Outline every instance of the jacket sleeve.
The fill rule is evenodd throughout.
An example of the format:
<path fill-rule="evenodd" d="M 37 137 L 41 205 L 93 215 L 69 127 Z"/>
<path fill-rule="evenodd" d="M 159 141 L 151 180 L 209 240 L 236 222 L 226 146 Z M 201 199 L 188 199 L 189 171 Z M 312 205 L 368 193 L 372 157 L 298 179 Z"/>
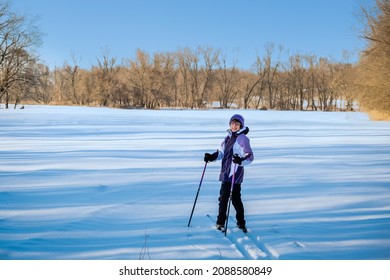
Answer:
<path fill-rule="evenodd" d="M 251 147 L 249 138 L 247 136 L 243 135 L 237 139 L 238 144 L 240 147 L 240 152 L 239 154 L 242 159 L 243 159 L 242 164 L 243 166 L 250 164 L 254 159 L 254 155 Z"/>
<path fill-rule="evenodd" d="M 226 139 L 223 141 L 222 142 L 220 146 L 217 150 L 218 154 L 218 156 L 217 160 L 221 160 L 224 156 L 225 144 Z"/>

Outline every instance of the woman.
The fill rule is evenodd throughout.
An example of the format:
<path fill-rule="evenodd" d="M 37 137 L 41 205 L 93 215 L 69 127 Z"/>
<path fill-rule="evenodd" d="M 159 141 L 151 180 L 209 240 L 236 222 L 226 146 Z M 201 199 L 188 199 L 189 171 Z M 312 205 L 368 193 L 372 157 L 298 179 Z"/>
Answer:
<path fill-rule="evenodd" d="M 212 162 L 218 160 L 222 160 L 221 169 L 219 180 L 221 184 L 219 200 L 219 213 L 217 219 L 216 226 L 218 230 L 224 230 L 224 228 L 227 216 L 227 206 L 229 199 L 234 167 L 235 163 L 237 165 L 234 178 L 235 180 L 232 195 L 232 203 L 236 211 L 237 226 L 245 232 L 246 232 L 246 223 L 244 215 L 244 207 L 241 198 L 241 183 L 243 182 L 244 174 L 244 166 L 250 164 L 254 158 L 249 138 L 246 136 L 249 132 L 249 128 L 245 126 L 244 118 L 240 114 L 235 114 L 230 119 L 229 124 L 230 128 L 227 135 L 218 150 L 212 154 L 208 153 L 205 153 L 204 160 L 206 162 Z"/>

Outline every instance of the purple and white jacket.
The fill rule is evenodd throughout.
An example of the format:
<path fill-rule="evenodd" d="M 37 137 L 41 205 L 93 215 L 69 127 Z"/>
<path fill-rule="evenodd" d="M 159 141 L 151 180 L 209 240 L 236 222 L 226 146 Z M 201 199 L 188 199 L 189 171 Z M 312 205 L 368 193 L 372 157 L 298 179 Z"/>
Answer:
<path fill-rule="evenodd" d="M 243 127 L 238 131 L 234 133 L 229 128 L 228 134 L 223 141 L 217 151 L 218 155 L 217 160 L 222 160 L 220 176 L 218 181 L 227 182 L 231 182 L 234 168 L 234 163 L 232 162 L 232 158 L 234 154 L 238 154 L 243 159 L 242 164 L 237 166 L 235 176 L 235 184 L 240 184 L 243 182 L 244 174 L 244 166 L 249 164 L 253 161 L 254 157 L 249 138 L 245 135 L 249 132 L 249 127 Z"/>

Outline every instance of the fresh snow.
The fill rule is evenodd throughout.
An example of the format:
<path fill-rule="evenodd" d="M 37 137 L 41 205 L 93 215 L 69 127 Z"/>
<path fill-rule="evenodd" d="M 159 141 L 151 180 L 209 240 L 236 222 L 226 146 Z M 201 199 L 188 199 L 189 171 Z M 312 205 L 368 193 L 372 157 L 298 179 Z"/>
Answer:
<path fill-rule="evenodd" d="M 24 110 L 0 110 L 0 259 L 128 259 L 132 260 L 145 259 L 195 259 L 199 260 L 224 259 L 326 259 L 390 259 L 390 122 L 371 122 L 365 114 L 353 112 L 315 112 L 231 110 L 126 110 L 102 108 L 27 105 Z M 246 167 L 242 193 L 249 233 L 245 235 L 235 227 L 234 219 L 229 222 L 230 227 L 226 237 L 216 229 L 207 215 L 216 216 L 218 204 L 220 162 L 208 164 L 190 228 L 187 225 L 204 166 L 203 155 L 216 149 L 225 136 L 229 118 L 235 113 L 241 113 L 245 118 L 255 156 L 254 162 Z M 236 212 L 232 207 L 230 214 L 233 219 Z"/>

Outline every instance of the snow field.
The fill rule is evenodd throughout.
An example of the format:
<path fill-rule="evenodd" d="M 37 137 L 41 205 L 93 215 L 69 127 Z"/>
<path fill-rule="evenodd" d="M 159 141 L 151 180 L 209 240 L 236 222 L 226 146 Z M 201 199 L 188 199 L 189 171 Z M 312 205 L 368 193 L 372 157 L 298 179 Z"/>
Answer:
<path fill-rule="evenodd" d="M 369 121 L 365 113 L 346 113 L 215 110 L 162 110 L 158 111 L 56 106 L 25 106 L 26 110 L 0 110 L 0 259 L 215 259 L 390 259 L 390 123 Z M 227 238 L 216 230 L 207 215 L 216 216 L 219 188 L 218 176 L 220 163 L 208 164 L 191 225 L 186 228 L 204 164 L 202 154 L 215 150 L 225 136 L 229 118 L 235 113 L 240 113 L 245 117 L 255 158 L 254 162 L 246 167 L 242 193 L 249 233 L 246 237 L 234 227 L 234 221 L 229 222 L 230 227 Z M 235 214 L 233 207 L 230 213 L 233 218 Z"/>

